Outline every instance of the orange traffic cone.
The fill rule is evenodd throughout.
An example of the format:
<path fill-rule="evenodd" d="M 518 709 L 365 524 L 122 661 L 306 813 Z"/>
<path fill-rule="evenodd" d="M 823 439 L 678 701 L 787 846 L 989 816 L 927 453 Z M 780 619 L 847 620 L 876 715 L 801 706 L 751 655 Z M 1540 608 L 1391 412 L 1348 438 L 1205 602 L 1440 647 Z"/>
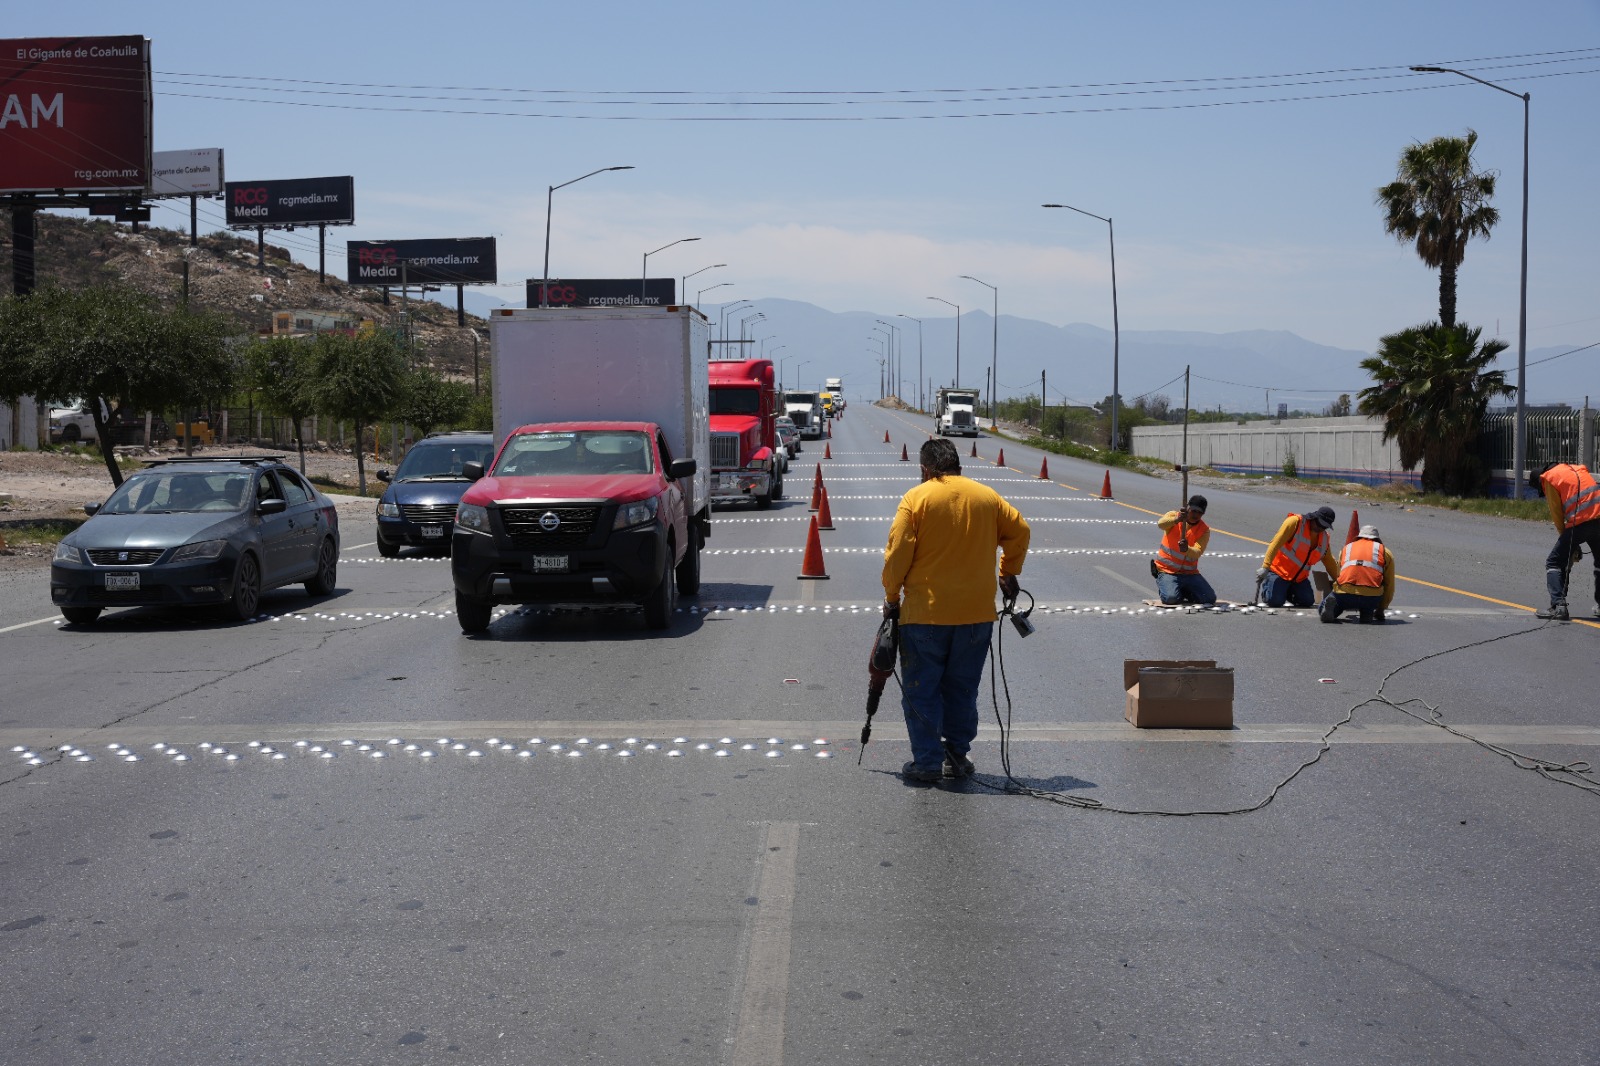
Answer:
<path fill-rule="evenodd" d="M 818 518 L 818 529 L 826 531 L 834 531 L 827 492 L 824 486 L 821 496 L 821 506 Z"/>
<path fill-rule="evenodd" d="M 996 462 L 996 466 L 1006 466 L 1005 461 L 1003 447 L 999 452 Z"/>
<path fill-rule="evenodd" d="M 823 490 L 823 483 L 820 468 L 820 464 L 817 463 L 810 504 L 808 510 L 814 512 L 819 510 L 821 505 L 821 498 Z"/>
<path fill-rule="evenodd" d="M 831 444 L 825 444 L 825 448 L 824 459 L 831 460 Z"/>
<path fill-rule="evenodd" d="M 827 439 L 831 439 L 832 433 L 832 419 L 830 418 L 825 425 Z"/>
<path fill-rule="evenodd" d="M 1037 478 L 1044 480 L 1049 480 L 1050 476 L 1048 471 L 1047 458 L 1043 458 L 1041 462 L 1041 468 Z"/>
<path fill-rule="evenodd" d="M 885 430 L 884 437 L 884 443 L 890 443 L 890 435 L 888 430 Z"/>
<path fill-rule="evenodd" d="M 810 522 L 808 536 L 805 548 L 801 573 L 796 576 L 800 579 L 828 579 L 824 564 L 817 517 L 813 515 Z"/>
<path fill-rule="evenodd" d="M 1111 499 L 1113 498 L 1109 473 L 1108 469 L 1104 476 L 1103 483 L 1100 495 L 1102 499 Z"/>
<path fill-rule="evenodd" d="M 907 446 L 903 444 L 902 447 L 902 453 L 900 461 L 905 462 L 909 461 Z"/>
<path fill-rule="evenodd" d="M 1359 513 L 1357 509 L 1353 508 L 1351 514 L 1350 522 L 1345 543 L 1347 544 L 1352 542 L 1357 538 L 1360 526 L 1359 519 Z"/>

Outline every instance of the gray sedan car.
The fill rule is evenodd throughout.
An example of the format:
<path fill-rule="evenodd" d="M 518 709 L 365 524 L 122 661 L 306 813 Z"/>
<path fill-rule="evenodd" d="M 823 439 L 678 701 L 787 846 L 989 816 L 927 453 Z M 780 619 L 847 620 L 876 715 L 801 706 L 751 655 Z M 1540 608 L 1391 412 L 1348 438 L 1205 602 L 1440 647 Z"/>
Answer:
<path fill-rule="evenodd" d="M 238 621 L 255 617 L 263 591 L 300 582 L 311 595 L 327 595 L 335 589 L 340 540 L 335 504 L 274 456 L 198 460 L 168 459 L 132 474 L 103 504 L 86 506 L 90 519 L 60 542 L 51 566 L 51 596 L 68 623 L 92 624 L 106 607 L 217 605 Z"/>

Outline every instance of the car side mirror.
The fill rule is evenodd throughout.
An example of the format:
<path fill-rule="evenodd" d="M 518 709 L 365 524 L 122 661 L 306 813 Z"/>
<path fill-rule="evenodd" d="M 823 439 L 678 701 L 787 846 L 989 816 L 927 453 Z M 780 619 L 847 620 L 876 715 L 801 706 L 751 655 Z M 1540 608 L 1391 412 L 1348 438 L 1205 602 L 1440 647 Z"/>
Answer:
<path fill-rule="evenodd" d="M 470 481 L 476 481 L 482 479 L 485 473 L 484 466 L 481 462 L 468 462 L 463 464 L 461 471 L 461 475 Z"/>
<path fill-rule="evenodd" d="M 273 498 L 260 501 L 257 507 L 257 513 L 263 515 L 274 515 L 284 513 L 288 506 L 287 501 L 281 498 Z"/>
<path fill-rule="evenodd" d="M 692 458 L 673 460 L 668 466 L 668 477 L 673 480 L 691 477 L 697 472 L 697 461 Z"/>
<path fill-rule="evenodd" d="M 86 503 L 83 507 L 85 514 L 92 517 L 100 510 L 104 504 L 97 502 Z"/>
<path fill-rule="evenodd" d="M 386 483 L 392 480 L 392 472 L 386 468 L 379 468 L 375 475 L 378 480 Z"/>

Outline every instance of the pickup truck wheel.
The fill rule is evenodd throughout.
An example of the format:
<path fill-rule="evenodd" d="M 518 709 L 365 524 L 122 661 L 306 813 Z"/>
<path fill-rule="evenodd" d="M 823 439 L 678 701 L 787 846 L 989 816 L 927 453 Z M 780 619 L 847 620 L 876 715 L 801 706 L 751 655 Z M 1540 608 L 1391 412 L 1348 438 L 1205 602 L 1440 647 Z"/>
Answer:
<path fill-rule="evenodd" d="M 689 536 L 690 546 L 683 559 L 676 568 L 675 575 L 679 594 L 692 596 L 698 593 L 700 585 L 700 557 L 701 541 L 698 533 L 691 529 Z"/>
<path fill-rule="evenodd" d="M 64 443 L 73 443 L 78 442 L 81 438 L 81 431 L 78 425 L 73 423 L 69 423 L 62 428 L 60 436 Z"/>
<path fill-rule="evenodd" d="M 490 625 L 493 605 L 469 598 L 458 591 L 456 595 L 456 611 L 460 628 L 465 633 L 474 634 L 484 632 Z"/>
<path fill-rule="evenodd" d="M 75 607 L 63 607 L 60 612 L 68 623 L 80 625 L 88 625 L 94 623 L 102 612 L 102 608 L 95 606 L 79 606 Z"/>
<path fill-rule="evenodd" d="M 782 473 L 775 476 L 772 492 L 772 498 L 775 500 L 784 498 L 784 490 Z"/>
<path fill-rule="evenodd" d="M 670 627 L 674 586 L 674 570 L 669 557 L 657 586 L 650 592 L 643 605 L 646 626 L 653 630 L 663 630 Z"/>

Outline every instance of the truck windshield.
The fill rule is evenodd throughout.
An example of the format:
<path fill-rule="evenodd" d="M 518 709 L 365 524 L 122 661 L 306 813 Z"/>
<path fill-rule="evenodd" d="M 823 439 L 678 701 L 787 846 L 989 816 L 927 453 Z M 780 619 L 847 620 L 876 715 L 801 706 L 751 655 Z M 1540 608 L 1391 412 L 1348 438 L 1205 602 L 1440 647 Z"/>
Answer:
<path fill-rule="evenodd" d="M 647 474 L 653 472 L 653 456 L 647 436 L 637 431 L 583 431 L 516 434 L 509 439 L 492 471 L 493 476 L 588 476 L 610 474 Z"/>
<path fill-rule="evenodd" d="M 760 394 L 758 389 L 750 388 L 717 387 L 710 389 L 710 415 L 741 415 L 754 416 L 760 414 Z"/>
<path fill-rule="evenodd" d="M 812 405 L 817 402 L 819 396 L 814 392 L 787 392 L 785 395 L 785 402 L 791 404 L 799 404 Z"/>
<path fill-rule="evenodd" d="M 977 394 L 959 393 L 947 394 L 946 400 L 950 405 L 959 405 L 974 406 L 977 401 Z"/>

